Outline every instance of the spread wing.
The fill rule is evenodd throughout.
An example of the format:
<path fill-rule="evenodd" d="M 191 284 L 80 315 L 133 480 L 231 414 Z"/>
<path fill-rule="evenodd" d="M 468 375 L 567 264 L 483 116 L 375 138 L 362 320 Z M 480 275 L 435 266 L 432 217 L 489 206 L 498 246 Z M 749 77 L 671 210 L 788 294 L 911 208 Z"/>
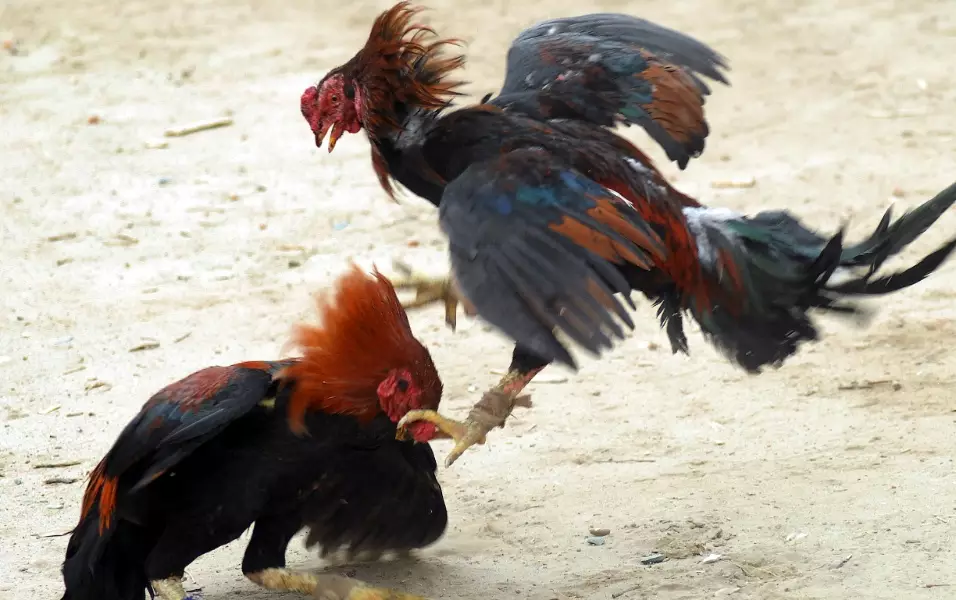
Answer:
<path fill-rule="evenodd" d="M 119 477 L 135 466 L 138 477 L 131 490 L 135 490 L 149 483 L 190 454 L 198 447 L 217 435 L 231 423 L 251 411 L 275 392 L 274 375 L 285 362 L 263 363 L 244 363 L 227 367 L 210 367 L 192 374 L 160 391 L 150 398 L 136 417 L 124 428 L 105 459 L 105 477 Z"/>
<path fill-rule="evenodd" d="M 705 97 L 711 93 L 704 77 L 728 84 L 720 68 L 728 69 L 725 59 L 708 46 L 684 34 L 629 15 L 601 13 L 543 21 L 521 32 L 508 51 L 505 82 L 499 96 L 491 100 L 491 104 L 540 119 L 555 118 L 581 119 L 610 128 L 620 123 L 641 125 L 682 169 L 704 150 L 709 128 L 703 109 Z"/>
<path fill-rule="evenodd" d="M 664 261 L 666 249 L 654 229 L 610 191 L 541 149 L 534 148 L 511 151 L 493 160 L 472 165 L 446 187 L 440 206 L 440 223 L 449 240 L 452 270 L 460 290 L 485 320 L 540 357 L 574 366 L 573 358 L 553 334 L 556 327 L 588 351 L 597 354 L 612 345 L 612 338 L 624 337 L 615 315 L 632 329 L 633 323 L 615 293 L 622 293 L 630 306 L 630 286 L 616 266 L 627 264 L 647 270 Z"/>
<path fill-rule="evenodd" d="M 391 440 L 369 449 L 352 449 L 338 451 L 327 460 L 328 469 L 322 481 L 321 501 L 308 503 L 306 519 L 310 529 L 306 545 L 320 544 L 324 555 L 345 546 L 349 552 L 403 550 L 425 547 L 438 539 L 447 528 L 447 511 L 436 473 L 437 465 L 430 445 Z"/>

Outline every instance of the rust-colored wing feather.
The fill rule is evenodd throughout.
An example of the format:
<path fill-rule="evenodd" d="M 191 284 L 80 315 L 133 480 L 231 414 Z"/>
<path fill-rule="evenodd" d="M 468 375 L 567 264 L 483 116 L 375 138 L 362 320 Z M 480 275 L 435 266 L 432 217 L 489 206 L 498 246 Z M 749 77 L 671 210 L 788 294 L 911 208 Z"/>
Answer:
<path fill-rule="evenodd" d="M 614 295 L 621 293 L 629 305 L 630 286 L 617 268 L 627 265 L 646 270 L 667 261 L 667 249 L 655 230 L 619 196 L 540 149 L 521 149 L 505 153 L 501 158 L 473 165 L 447 186 L 440 207 L 440 222 L 450 242 L 452 268 L 459 287 L 479 315 L 538 356 L 574 366 L 574 360 L 553 333 L 559 328 L 586 350 L 598 354 L 624 333 L 616 318 L 632 328 L 630 316 Z"/>
<path fill-rule="evenodd" d="M 581 119 L 610 128 L 620 123 L 640 125 L 663 147 L 669 158 L 683 168 L 703 151 L 709 131 L 703 108 L 710 90 L 703 77 L 728 83 L 720 68 L 726 68 L 726 60 L 703 43 L 681 33 L 632 16 L 620 14 L 592 14 L 544 21 L 520 33 L 509 50 L 506 77 L 500 95 L 492 100 L 493 104 L 538 118 L 560 118 Z"/>

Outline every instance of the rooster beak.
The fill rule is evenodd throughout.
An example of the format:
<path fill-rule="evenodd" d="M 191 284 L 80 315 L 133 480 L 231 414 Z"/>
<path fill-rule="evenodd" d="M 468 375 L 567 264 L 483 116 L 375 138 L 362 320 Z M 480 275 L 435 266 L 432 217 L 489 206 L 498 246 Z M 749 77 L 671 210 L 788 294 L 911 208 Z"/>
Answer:
<path fill-rule="evenodd" d="M 344 132 L 344 127 L 340 123 L 336 122 L 332 127 L 331 133 L 329 137 L 328 151 L 330 154 L 333 150 L 337 142 Z"/>
<path fill-rule="evenodd" d="M 322 148 L 323 141 L 331 126 L 331 123 L 321 123 L 315 131 L 315 143 L 317 148 Z"/>

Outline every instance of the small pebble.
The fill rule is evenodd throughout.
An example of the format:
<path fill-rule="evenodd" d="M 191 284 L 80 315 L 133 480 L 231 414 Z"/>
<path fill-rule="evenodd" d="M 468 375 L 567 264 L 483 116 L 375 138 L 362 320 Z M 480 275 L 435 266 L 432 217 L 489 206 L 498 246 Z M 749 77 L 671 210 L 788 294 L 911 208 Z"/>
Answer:
<path fill-rule="evenodd" d="M 171 179 L 166 177 L 163 177 L 158 179 L 158 185 L 163 186 L 167 185 L 171 183 Z"/>
<path fill-rule="evenodd" d="M 665 556 L 660 553 L 654 553 L 649 555 L 642 558 L 641 563 L 645 565 L 651 565 L 661 563 L 665 560 Z"/>
<path fill-rule="evenodd" d="M 589 533 L 593 536 L 600 537 L 604 537 L 610 534 L 610 529 L 606 528 L 597 528 L 591 527 L 593 528 L 589 528 Z"/>
<path fill-rule="evenodd" d="M 595 546 L 601 546 L 605 544 L 605 537 L 592 536 L 587 538 L 587 544 Z"/>

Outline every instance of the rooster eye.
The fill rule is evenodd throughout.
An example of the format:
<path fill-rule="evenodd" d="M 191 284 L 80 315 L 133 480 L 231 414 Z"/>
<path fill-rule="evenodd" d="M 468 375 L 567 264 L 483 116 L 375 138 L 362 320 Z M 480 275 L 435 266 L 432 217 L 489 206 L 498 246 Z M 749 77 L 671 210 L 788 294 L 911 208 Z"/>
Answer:
<path fill-rule="evenodd" d="M 407 380 L 403 379 L 399 379 L 397 383 L 398 390 L 403 393 L 407 391 L 409 386 L 409 382 Z"/>
<path fill-rule="evenodd" d="M 337 94 L 333 94 L 330 99 L 334 103 L 338 103 L 339 101 L 339 97 Z"/>

